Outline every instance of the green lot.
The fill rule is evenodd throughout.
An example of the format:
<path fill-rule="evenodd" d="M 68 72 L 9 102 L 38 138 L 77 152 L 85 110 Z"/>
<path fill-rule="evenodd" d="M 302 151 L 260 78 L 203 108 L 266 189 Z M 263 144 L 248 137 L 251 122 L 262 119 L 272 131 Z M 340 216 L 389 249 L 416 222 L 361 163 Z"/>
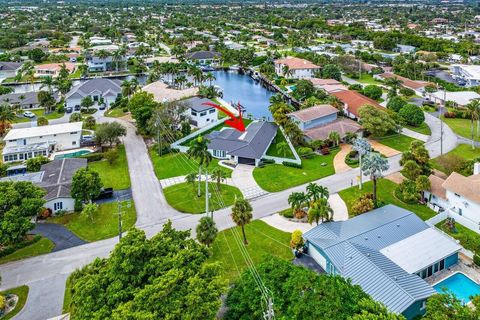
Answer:
<path fill-rule="evenodd" d="M 187 213 L 201 213 L 205 212 L 205 182 L 201 181 L 201 197 L 197 197 L 198 182 L 191 184 L 185 182 L 168 187 L 163 190 L 166 200 L 171 206 L 179 211 Z M 239 189 L 229 185 L 221 184 L 219 192 L 217 189 L 217 184 L 214 182 L 209 183 L 209 192 L 211 195 L 209 205 L 209 210 L 216 210 L 233 205 L 235 198 L 243 198 L 242 194 Z"/>
<path fill-rule="evenodd" d="M 400 134 L 396 134 L 398 135 L 394 135 L 383 138 L 376 138 L 375 140 L 384 145 L 399 151 L 402 152 L 406 151 L 409 149 L 411 142 L 416 141 L 416 139 Z"/>
<path fill-rule="evenodd" d="M 55 246 L 53 242 L 46 238 L 42 237 L 40 240 L 30 245 L 20 249 L 6 256 L 0 258 L 0 264 L 23 259 L 51 252 Z"/>
<path fill-rule="evenodd" d="M 9 312 L 6 316 L 0 318 L 0 319 L 5 320 L 11 319 L 12 318 L 20 312 L 23 308 L 26 302 L 28 295 L 29 291 L 29 287 L 25 285 L 18 287 L 7 290 L 1 292 L 2 295 L 13 294 L 18 296 L 18 300 L 17 304 L 13 310 Z"/>
<path fill-rule="evenodd" d="M 377 193 L 378 201 L 382 202 L 385 204 L 392 204 L 413 212 L 417 214 L 422 220 L 426 220 L 434 216 L 436 213 L 432 210 L 424 205 L 418 204 L 406 204 L 395 197 L 394 192 L 396 185 L 394 182 L 386 179 L 380 179 L 377 184 Z M 339 194 L 346 204 L 348 209 L 349 215 L 352 216 L 352 211 L 351 209 L 353 205 L 362 194 L 373 192 L 373 183 L 370 181 L 363 184 L 362 190 L 358 190 L 358 186 L 356 186 L 340 191 Z"/>
<path fill-rule="evenodd" d="M 382 82 L 375 80 L 371 74 L 366 73 L 362 73 L 360 78 L 355 80 L 363 84 L 369 85 L 372 84 L 377 85 L 381 85 L 382 83 Z"/>
<path fill-rule="evenodd" d="M 116 118 L 124 116 L 128 114 L 128 112 L 123 112 L 123 109 L 121 108 L 114 108 L 109 110 L 104 114 L 108 117 L 112 117 Z"/>
<path fill-rule="evenodd" d="M 461 144 L 456 147 L 456 148 L 442 156 L 432 159 L 431 163 L 434 168 L 440 171 L 444 172 L 448 171 L 440 164 L 440 160 L 444 157 L 448 157 L 453 155 L 456 156 L 460 157 L 466 160 L 470 160 L 475 159 L 480 157 L 480 148 L 478 148 L 472 149 L 471 145 L 469 144 Z"/>
<path fill-rule="evenodd" d="M 277 129 L 277 133 L 272 143 L 268 149 L 266 153 L 266 155 L 276 157 L 284 158 L 295 159 L 294 155 L 291 149 L 289 148 L 287 152 L 285 154 L 281 153 L 277 150 L 277 145 L 283 142 L 286 142 L 286 139 L 280 129 Z"/>
<path fill-rule="evenodd" d="M 118 211 L 117 202 L 112 202 L 99 205 L 99 211 L 93 216 L 93 221 L 88 217 L 79 213 L 66 214 L 62 216 L 54 217 L 48 219 L 48 222 L 61 224 L 65 226 L 80 238 L 86 241 L 91 242 L 110 238 L 118 235 Z M 126 201 L 123 206 L 122 223 L 122 230 L 126 231 L 133 226 L 136 220 L 136 213 L 133 201 Z M 127 207 L 126 203 L 130 203 L 130 208 Z"/>
<path fill-rule="evenodd" d="M 64 113 L 60 113 L 56 111 L 46 114 L 44 109 L 36 109 L 32 110 L 27 110 L 32 112 L 38 117 L 44 117 L 49 120 L 57 119 L 62 117 L 63 115 L 64 117 Z M 17 114 L 19 115 L 14 121 L 14 123 L 36 121 L 36 119 L 32 119 L 24 117 L 22 115 L 24 111 L 20 110 Z"/>
<path fill-rule="evenodd" d="M 431 131 L 429 126 L 424 122 L 420 126 L 416 127 L 407 125 L 405 127 L 411 130 L 421 134 L 427 135 L 431 135 Z"/>
<path fill-rule="evenodd" d="M 471 127 L 470 123 L 471 123 L 469 119 L 449 118 L 442 117 L 442 119 L 456 134 L 466 138 L 471 139 Z M 476 135 L 477 130 L 476 125 L 476 120 L 474 123 L 474 138 L 476 141 L 480 141 L 480 140 Z"/>
<path fill-rule="evenodd" d="M 158 179 L 164 179 L 173 177 L 186 175 L 194 172 L 198 172 L 198 167 L 197 162 L 193 159 L 189 159 L 185 153 L 171 153 L 164 155 L 160 157 L 155 150 L 151 149 L 150 148 L 149 153 L 151 158 L 155 173 Z M 219 167 L 217 158 L 212 160 L 208 168 L 209 172 L 218 167 Z M 227 168 L 221 167 L 226 173 L 227 177 L 231 177 L 231 171 Z"/>
<path fill-rule="evenodd" d="M 465 248 L 471 251 L 480 253 L 480 235 L 466 227 L 465 227 L 458 223 L 454 224 L 458 232 L 454 233 L 444 226 L 444 225 L 445 220 L 435 226 L 448 234 L 454 238 L 460 241 L 460 244 Z"/>
<path fill-rule="evenodd" d="M 291 238 L 291 234 L 279 230 L 268 225 L 264 221 L 256 220 L 245 226 L 245 231 L 247 239 L 249 243 L 246 248 L 255 266 L 258 264 L 268 255 L 273 255 L 286 260 L 293 259 L 293 254 L 289 247 L 289 243 Z M 225 278 L 232 282 L 236 279 L 247 266 L 247 264 L 240 250 L 240 246 L 244 246 L 241 233 L 241 228 L 236 227 L 219 233 L 212 247 L 213 254 L 210 260 L 221 263 Z"/>
<path fill-rule="evenodd" d="M 310 159 L 302 159 L 302 168 L 294 168 L 276 164 L 268 164 L 261 168 L 259 167 L 254 169 L 253 174 L 254 179 L 259 185 L 263 189 L 270 192 L 275 192 L 283 190 L 312 181 L 334 174 L 335 172 L 333 164 L 333 160 L 339 149 L 333 151 L 328 155 L 315 155 Z M 327 164 L 324 166 L 321 164 Z"/>
<path fill-rule="evenodd" d="M 117 146 L 119 158 L 112 164 L 105 160 L 90 162 L 88 165 L 89 167 L 99 173 L 101 179 L 103 183 L 104 187 L 111 187 L 116 190 L 126 189 L 130 187 L 130 179 L 128 169 L 128 164 L 126 156 L 125 147 L 122 145 Z"/>

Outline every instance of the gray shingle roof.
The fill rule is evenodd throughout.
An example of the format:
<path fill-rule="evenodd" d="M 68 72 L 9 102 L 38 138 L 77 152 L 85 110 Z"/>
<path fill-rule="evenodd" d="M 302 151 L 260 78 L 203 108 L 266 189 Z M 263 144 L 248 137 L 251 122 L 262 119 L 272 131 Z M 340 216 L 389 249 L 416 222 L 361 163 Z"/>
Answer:
<path fill-rule="evenodd" d="M 75 97 L 84 97 L 91 94 L 95 91 L 102 93 L 102 95 L 107 95 L 108 93 L 112 93 L 116 95 L 121 92 L 121 81 L 114 79 L 98 78 L 94 78 L 96 79 L 91 79 L 81 83 L 75 86 L 70 90 L 66 96 L 67 99 L 75 95 Z"/>
<path fill-rule="evenodd" d="M 0 97 L 0 103 L 4 103 L 3 102 L 7 103 L 11 105 L 17 104 L 22 105 L 31 105 L 29 104 L 35 105 L 39 104 L 38 97 L 38 92 L 36 92 L 30 91 L 32 92 L 17 93 L 13 93 L 2 95 Z M 59 96 L 58 92 L 54 92 L 56 93 L 53 93 L 54 98 L 58 101 L 59 100 Z"/>
<path fill-rule="evenodd" d="M 45 197 L 46 201 L 60 197 L 70 197 L 70 190 L 73 176 L 78 169 L 83 168 L 87 166 L 87 159 L 77 158 L 66 158 L 62 159 L 54 160 L 48 164 L 42 165 L 41 170 L 43 173 L 43 177 L 42 182 L 38 184 L 48 192 Z"/>
<path fill-rule="evenodd" d="M 225 150 L 228 154 L 240 157 L 255 159 L 259 159 L 263 156 L 277 132 L 277 126 L 273 123 L 261 121 L 251 122 L 244 133 L 228 128 L 221 131 L 213 132 L 206 137 L 210 140 L 208 148 L 214 150 Z"/>
<path fill-rule="evenodd" d="M 345 221 L 325 223 L 314 228 L 304 234 L 305 240 L 324 251 L 336 268 L 339 273 L 352 280 L 352 283 L 360 285 L 364 290 L 376 300 L 381 302 L 394 312 L 401 313 L 416 301 L 424 299 L 435 293 L 434 289 L 418 276 L 410 274 L 380 252 L 379 250 L 398 242 L 429 228 L 429 226 L 414 214 L 408 211 L 393 205 L 388 205 Z"/>
<path fill-rule="evenodd" d="M 212 109 L 215 107 L 203 105 L 202 104 L 207 102 L 214 103 L 209 99 L 197 97 L 193 97 L 188 99 L 186 99 L 182 101 L 188 104 L 188 105 L 193 111 L 198 112 L 206 111 L 207 110 Z"/>
<path fill-rule="evenodd" d="M 220 58 L 221 56 L 221 54 L 217 52 L 211 51 L 198 51 L 194 52 L 191 52 L 186 55 L 188 59 L 196 60 L 201 59 L 211 59 Z"/>
<path fill-rule="evenodd" d="M 0 71 L 14 71 L 21 67 L 23 64 L 24 63 L 10 62 L 0 62 Z"/>

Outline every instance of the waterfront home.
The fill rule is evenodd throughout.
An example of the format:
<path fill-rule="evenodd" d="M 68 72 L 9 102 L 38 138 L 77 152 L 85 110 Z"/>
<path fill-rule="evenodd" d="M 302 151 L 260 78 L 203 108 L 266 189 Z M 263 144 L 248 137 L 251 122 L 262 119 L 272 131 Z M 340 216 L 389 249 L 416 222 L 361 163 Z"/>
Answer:
<path fill-rule="evenodd" d="M 312 107 L 296 111 L 288 114 L 289 118 L 301 129 L 307 141 L 322 140 L 326 140 L 331 132 L 337 132 L 342 140 L 349 133 L 357 133 L 361 131 L 362 127 L 356 122 L 352 120 L 344 118 L 338 118 L 338 109 L 330 105 L 317 105 Z"/>
<path fill-rule="evenodd" d="M 75 71 L 76 67 L 74 63 L 66 62 L 64 63 L 55 63 L 43 64 L 35 66 L 34 69 L 35 73 L 34 76 L 38 78 L 43 77 L 49 77 L 47 76 L 54 78 L 58 77 L 59 73 L 64 65 L 70 75 L 72 73 Z"/>
<path fill-rule="evenodd" d="M 380 80 L 383 81 L 388 80 L 386 79 L 396 78 L 401 81 L 401 82 L 400 86 L 406 88 L 413 90 L 417 95 L 421 96 L 425 94 L 425 87 L 434 85 L 431 82 L 414 80 L 409 79 L 405 77 L 399 76 L 391 72 L 387 72 L 375 75 L 374 74 L 374 79 Z"/>
<path fill-rule="evenodd" d="M 34 109 L 41 108 L 40 104 L 38 100 L 38 92 L 34 92 L 30 92 L 20 93 L 13 93 L 2 95 L 0 97 L 0 103 L 4 103 L 16 108 L 21 109 Z M 58 103 L 60 99 L 58 92 L 55 92 L 53 95 Z"/>
<path fill-rule="evenodd" d="M 67 94 L 65 98 L 66 106 L 79 109 L 82 99 L 88 96 L 90 96 L 94 102 L 100 103 L 102 101 L 108 107 L 115 102 L 120 95 L 122 90 L 120 80 L 103 78 L 94 78 L 81 83 L 73 87 Z"/>
<path fill-rule="evenodd" d="M 90 46 L 94 46 L 111 45 L 112 43 L 112 41 L 111 40 L 104 37 L 95 36 L 91 36 L 93 37 L 90 37 L 89 42 Z"/>
<path fill-rule="evenodd" d="M 262 158 L 268 149 L 276 135 L 278 127 L 273 123 L 262 121 L 254 121 L 249 124 L 244 132 L 231 128 L 224 128 L 219 131 L 215 131 L 207 135 L 207 139 L 209 140 L 208 149 L 214 158 L 228 160 L 232 161 L 236 163 L 258 166 Z"/>
<path fill-rule="evenodd" d="M 42 156 L 48 157 L 52 152 L 57 151 L 72 149 L 80 147 L 80 141 L 82 133 L 82 122 L 74 122 L 72 123 L 67 123 L 37 127 L 33 127 L 17 129 L 11 129 L 4 138 L 5 145 L 2 151 L 3 160 L 5 163 L 10 162 L 24 161 L 33 157 Z"/>
<path fill-rule="evenodd" d="M 309 61 L 304 59 L 293 57 L 287 57 L 287 58 L 275 60 L 274 64 L 275 66 L 275 71 L 278 76 L 283 76 L 287 78 L 299 79 L 310 78 L 314 77 L 315 72 L 321 69 L 321 67 L 316 65 Z"/>
<path fill-rule="evenodd" d="M 331 79 L 309 78 L 311 79 L 308 79 L 316 88 L 321 89 L 325 91 L 330 94 L 330 93 L 338 91 L 348 90 L 348 88 L 338 81 L 333 79 L 332 79 Z"/>
<path fill-rule="evenodd" d="M 217 109 L 213 107 L 208 105 L 204 105 L 205 102 L 214 103 L 210 100 L 205 98 L 195 97 L 190 98 L 181 101 L 188 105 L 188 108 L 185 112 L 186 116 L 189 118 L 190 124 L 198 128 L 201 128 L 218 121 L 218 113 Z"/>
<path fill-rule="evenodd" d="M 478 65 L 463 65 L 460 64 L 456 65 L 452 65 L 452 72 L 454 77 L 457 78 L 461 79 L 465 82 L 465 86 L 468 87 L 476 86 L 480 85 L 480 66 Z"/>
<path fill-rule="evenodd" d="M 450 92 L 439 91 L 432 93 L 426 93 L 426 97 L 435 103 L 441 104 L 443 105 L 446 101 L 453 103 L 454 106 L 459 107 L 463 107 L 470 103 L 472 100 L 480 98 L 480 94 L 473 91 L 466 91 Z"/>
<path fill-rule="evenodd" d="M 385 109 L 374 100 L 367 97 L 361 94 L 356 91 L 350 90 L 343 90 L 341 91 L 335 91 L 330 94 L 334 96 L 340 100 L 344 105 L 344 112 L 346 116 L 355 119 L 359 119 L 359 112 L 360 108 L 366 105 L 370 105 L 384 110 Z"/>
<path fill-rule="evenodd" d="M 44 189 L 46 193 L 44 197 L 45 201 L 44 207 L 54 214 L 60 211 L 65 211 L 69 212 L 74 211 L 75 200 L 71 197 L 71 186 L 73 176 L 78 169 L 87 167 L 87 159 L 77 158 L 65 158 L 54 160 L 41 166 L 40 171 L 15 175 L 0 179 L 0 181 L 29 181 Z"/>
<path fill-rule="evenodd" d="M 344 221 L 322 223 L 304 234 L 309 254 L 327 274 L 342 276 L 351 280 L 353 284 L 359 285 L 368 294 L 374 299 L 382 303 L 391 311 L 403 315 L 410 320 L 424 313 L 426 299 L 437 292 L 424 280 L 458 263 L 458 253 L 462 248 L 453 239 L 428 225 L 413 213 L 402 208 L 392 205 L 387 205 Z"/>
<path fill-rule="evenodd" d="M 5 79 L 15 77 L 20 70 L 23 64 L 24 63 L 10 62 L 0 62 L 0 83 Z"/>
<path fill-rule="evenodd" d="M 221 58 L 221 54 L 217 52 L 213 51 L 197 51 L 195 52 L 191 52 L 186 54 L 186 58 L 190 63 L 202 65 L 213 65 L 219 63 L 219 62 Z"/>

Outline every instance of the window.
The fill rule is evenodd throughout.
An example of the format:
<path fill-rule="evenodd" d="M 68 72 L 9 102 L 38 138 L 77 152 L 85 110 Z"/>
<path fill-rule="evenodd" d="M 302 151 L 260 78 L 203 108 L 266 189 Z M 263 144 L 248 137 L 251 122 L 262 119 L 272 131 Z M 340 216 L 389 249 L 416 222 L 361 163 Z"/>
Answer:
<path fill-rule="evenodd" d="M 201 116 L 205 116 L 207 114 L 206 111 L 205 112 L 201 112 L 200 115 Z"/>
<path fill-rule="evenodd" d="M 76 145 L 76 141 L 72 141 L 72 145 Z"/>
<path fill-rule="evenodd" d="M 63 202 L 58 202 L 54 203 L 54 208 L 55 212 L 57 210 L 62 210 L 63 208 Z"/>
<path fill-rule="evenodd" d="M 459 194 L 455 193 L 454 192 L 455 196 L 460 197 L 461 197 Z"/>
<path fill-rule="evenodd" d="M 210 110 L 209 111 L 210 114 L 215 112 L 215 109 L 212 109 Z"/>
<path fill-rule="evenodd" d="M 197 112 L 193 111 L 191 112 L 192 116 L 197 116 Z"/>
<path fill-rule="evenodd" d="M 442 260 L 441 259 L 440 264 L 439 270 L 443 270 L 445 267 L 445 262 L 446 261 Z"/>
<path fill-rule="evenodd" d="M 427 276 L 427 270 L 425 269 L 423 270 L 422 271 L 422 276 L 421 274 L 422 279 L 425 279 Z"/>
<path fill-rule="evenodd" d="M 427 272 L 428 270 L 428 277 L 432 276 L 433 272 L 433 267 L 431 266 L 429 266 Z"/>
<path fill-rule="evenodd" d="M 435 263 L 434 268 L 434 273 L 435 273 L 439 271 L 439 263 Z"/>
<path fill-rule="evenodd" d="M 23 160 L 24 158 L 24 154 L 19 154 L 19 160 Z"/>

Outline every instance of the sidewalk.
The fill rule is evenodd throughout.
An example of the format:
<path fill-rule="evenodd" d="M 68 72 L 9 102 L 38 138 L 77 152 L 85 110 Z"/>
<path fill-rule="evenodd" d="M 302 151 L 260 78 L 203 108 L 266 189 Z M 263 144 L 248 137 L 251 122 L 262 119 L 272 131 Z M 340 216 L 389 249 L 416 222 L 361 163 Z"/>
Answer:
<path fill-rule="evenodd" d="M 401 133 L 406 136 L 419 140 L 426 142 L 429 140 L 430 136 L 419 133 L 414 131 L 407 128 L 402 128 Z"/>

